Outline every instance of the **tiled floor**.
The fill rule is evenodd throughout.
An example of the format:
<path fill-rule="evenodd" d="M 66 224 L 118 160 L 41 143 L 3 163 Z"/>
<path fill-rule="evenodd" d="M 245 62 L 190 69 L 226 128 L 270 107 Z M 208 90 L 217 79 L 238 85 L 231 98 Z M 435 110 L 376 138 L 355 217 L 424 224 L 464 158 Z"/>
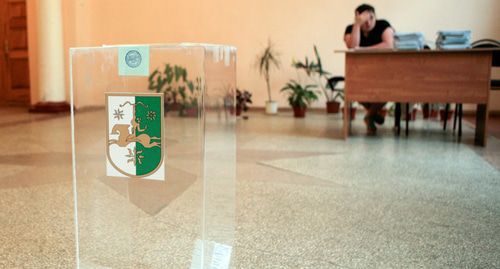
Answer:
<path fill-rule="evenodd" d="M 461 144 L 451 132 L 442 132 L 438 122 L 419 120 L 412 124 L 409 137 L 395 137 L 389 123 L 382 127 L 377 137 L 366 137 L 361 119 L 354 122 L 353 136 L 346 141 L 340 139 L 342 122 L 339 115 L 309 114 L 306 119 L 295 119 L 287 112 L 273 117 L 251 112 L 249 120 L 237 119 L 237 163 L 234 205 L 235 209 L 233 267 L 240 268 L 500 268 L 500 140 L 490 136 L 486 148 L 473 147 L 473 130 L 466 124 Z M 155 185 L 106 179 L 98 174 L 102 167 L 100 138 L 84 135 L 93 131 L 83 131 L 79 138 L 78 158 L 82 163 L 76 173 L 91 180 L 79 182 L 80 256 L 81 268 L 189 268 L 194 245 L 199 236 L 203 183 L 197 179 L 196 150 L 196 130 L 192 125 L 169 118 L 171 130 L 167 135 L 167 146 L 172 152 L 168 163 L 171 176 L 182 180 Z M 9 116 L 0 119 L 0 186 L 0 268 L 73 268 L 75 263 L 75 241 L 69 117 L 33 116 L 20 110 L 1 108 L 0 114 Z M 100 120 L 100 111 L 81 113 L 77 126 L 89 130 Z"/>

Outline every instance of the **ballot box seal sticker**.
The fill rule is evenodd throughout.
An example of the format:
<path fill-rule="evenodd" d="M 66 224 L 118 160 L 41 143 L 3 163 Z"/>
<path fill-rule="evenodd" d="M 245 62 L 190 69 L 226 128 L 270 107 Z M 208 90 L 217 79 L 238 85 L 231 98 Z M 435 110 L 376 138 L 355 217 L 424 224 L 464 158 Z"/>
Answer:
<path fill-rule="evenodd" d="M 119 76 L 149 76 L 150 54 L 150 47 L 146 45 L 140 45 L 136 46 L 118 46 L 118 70 Z"/>
<path fill-rule="evenodd" d="M 125 57 L 125 61 L 128 66 L 132 68 L 136 68 L 141 65 L 142 59 L 140 52 L 136 50 L 131 50 L 127 52 Z"/>

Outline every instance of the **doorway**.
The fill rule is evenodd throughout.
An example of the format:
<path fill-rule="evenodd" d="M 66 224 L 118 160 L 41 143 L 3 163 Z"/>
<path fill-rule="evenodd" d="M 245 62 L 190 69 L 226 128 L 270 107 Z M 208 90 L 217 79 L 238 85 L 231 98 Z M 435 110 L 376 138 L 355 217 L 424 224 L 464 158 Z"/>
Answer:
<path fill-rule="evenodd" d="M 26 0 L 0 0 L 0 37 L 2 50 L 0 60 L 0 104 L 5 105 L 22 105 L 28 106 L 30 102 L 30 87 L 29 70 L 28 49 Z"/>

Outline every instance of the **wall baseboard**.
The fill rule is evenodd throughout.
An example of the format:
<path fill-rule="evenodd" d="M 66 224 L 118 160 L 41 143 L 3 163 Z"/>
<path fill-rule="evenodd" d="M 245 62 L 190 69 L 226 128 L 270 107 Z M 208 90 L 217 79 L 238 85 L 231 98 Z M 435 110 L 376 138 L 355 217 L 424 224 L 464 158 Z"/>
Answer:
<path fill-rule="evenodd" d="M 316 112 L 321 112 L 326 114 L 326 108 L 316 107 L 314 108 L 308 108 L 307 111 Z M 263 112 L 265 111 L 265 107 L 257 106 L 258 107 L 253 107 L 249 108 L 249 111 L 259 112 Z M 500 110 L 492 110 L 494 111 L 489 111 L 490 118 L 491 117 L 500 117 Z M 476 111 L 474 110 L 464 110 L 463 113 L 466 116 L 474 116 L 476 115 Z M 278 111 L 287 112 L 291 112 L 293 111 L 291 107 L 289 106 L 285 106 L 287 107 L 279 107 Z"/>
<path fill-rule="evenodd" d="M 34 113 L 66 113 L 70 112 L 70 105 L 66 102 L 40 102 L 30 107 L 29 112 Z"/>

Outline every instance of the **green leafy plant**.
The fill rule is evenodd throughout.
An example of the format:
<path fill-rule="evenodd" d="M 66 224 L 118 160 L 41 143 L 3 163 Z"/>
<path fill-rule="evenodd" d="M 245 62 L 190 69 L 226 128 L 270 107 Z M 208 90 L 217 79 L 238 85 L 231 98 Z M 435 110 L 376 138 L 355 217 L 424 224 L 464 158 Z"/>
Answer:
<path fill-rule="evenodd" d="M 202 80 L 198 77 L 193 81 L 189 79 L 187 69 L 181 66 L 176 65 L 172 66 L 167 62 L 162 72 L 157 67 L 150 75 L 148 89 L 158 93 L 164 93 L 165 97 L 165 104 L 166 108 L 179 109 L 179 114 L 182 116 L 186 115 L 186 110 L 198 107 L 198 100 L 200 96 L 202 87 Z"/>
<path fill-rule="evenodd" d="M 190 81 L 187 82 L 187 88 L 183 86 L 179 88 L 179 94 L 181 98 L 181 104 L 180 115 L 184 115 L 189 114 L 188 110 L 193 109 L 197 112 L 198 106 L 198 101 L 200 97 L 202 84 L 201 78 L 196 78 L 194 82 Z"/>
<path fill-rule="evenodd" d="M 249 107 L 248 104 L 252 104 L 252 94 L 246 90 L 240 91 L 242 90 L 236 89 L 236 103 L 237 109 L 239 108 L 243 110 L 243 111 L 247 111 Z"/>
<path fill-rule="evenodd" d="M 329 81 L 327 83 L 327 88 L 330 89 L 331 93 L 331 95 L 329 95 L 330 99 L 327 100 L 329 101 L 344 100 L 344 91 L 345 90 L 336 88 L 336 84 L 337 85 L 339 81 L 333 81 L 335 82 Z"/>
<path fill-rule="evenodd" d="M 257 65 L 260 73 L 265 79 L 267 88 L 268 96 L 268 101 L 272 101 L 271 93 L 270 80 L 270 74 L 273 67 L 279 70 L 280 66 L 280 63 L 278 54 L 273 45 L 269 39 L 268 44 L 264 50 L 257 56 Z"/>
<path fill-rule="evenodd" d="M 317 94 L 312 89 L 318 87 L 315 85 L 306 85 L 304 86 L 294 80 L 290 80 L 281 90 L 281 92 L 288 92 L 289 95 L 288 100 L 289 104 L 293 107 L 297 107 L 304 108 L 309 106 L 311 102 L 317 100 L 318 98 Z"/>
<path fill-rule="evenodd" d="M 316 84 L 320 87 L 327 101 L 334 101 L 340 98 L 343 100 L 343 90 L 339 89 L 334 89 L 336 88 L 327 82 L 331 73 L 325 70 L 323 67 L 319 53 L 315 44 L 314 46 L 315 60 L 309 60 L 306 56 L 304 62 L 298 61 L 293 61 L 292 66 L 299 70 L 304 70 L 309 77 L 314 80 Z"/>

